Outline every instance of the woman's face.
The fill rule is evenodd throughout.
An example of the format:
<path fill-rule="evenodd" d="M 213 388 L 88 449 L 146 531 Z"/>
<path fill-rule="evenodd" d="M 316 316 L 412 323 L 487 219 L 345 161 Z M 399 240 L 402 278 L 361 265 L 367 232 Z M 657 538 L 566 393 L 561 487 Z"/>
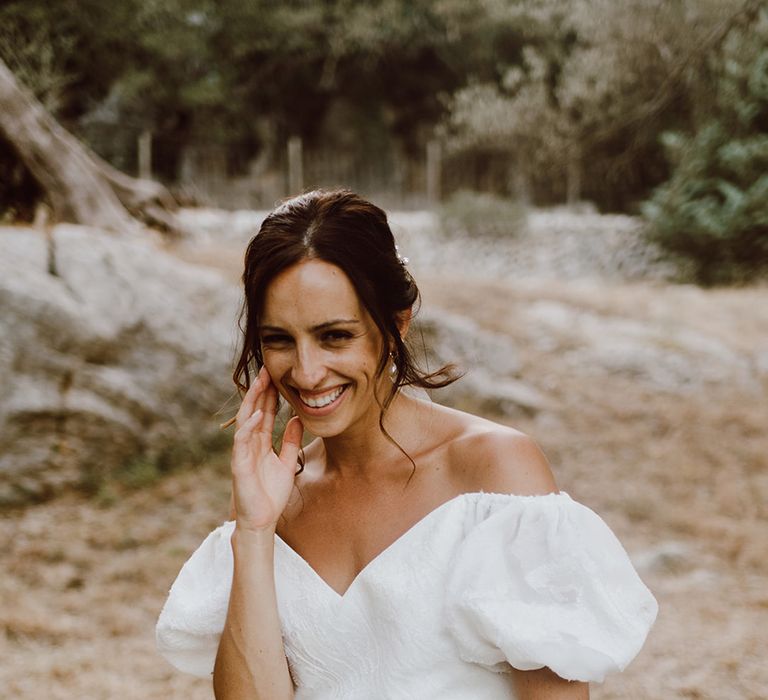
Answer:
<path fill-rule="evenodd" d="M 381 333 L 362 304 L 346 274 L 336 266 L 320 260 L 310 259 L 292 266 L 277 276 L 267 288 L 259 332 L 263 361 L 272 380 L 283 397 L 290 403 L 308 431 L 319 437 L 331 437 L 353 429 L 378 429 L 379 411 L 374 392 L 386 377 L 376 376 L 382 345 Z"/>

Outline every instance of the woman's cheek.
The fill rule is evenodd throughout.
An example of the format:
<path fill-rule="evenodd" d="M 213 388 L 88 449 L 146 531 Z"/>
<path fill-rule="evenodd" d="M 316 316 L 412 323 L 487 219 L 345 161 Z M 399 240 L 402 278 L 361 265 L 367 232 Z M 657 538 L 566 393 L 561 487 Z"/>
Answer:
<path fill-rule="evenodd" d="M 276 386 L 279 386 L 279 379 L 285 373 L 281 368 L 281 366 L 279 355 L 270 350 L 264 350 L 262 353 L 262 359 L 271 380 Z"/>

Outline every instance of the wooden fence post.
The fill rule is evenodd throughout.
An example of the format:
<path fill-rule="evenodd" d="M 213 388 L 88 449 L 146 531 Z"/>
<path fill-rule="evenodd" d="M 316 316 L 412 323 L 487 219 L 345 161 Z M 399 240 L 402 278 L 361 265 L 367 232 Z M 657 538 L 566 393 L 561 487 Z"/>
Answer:
<path fill-rule="evenodd" d="M 288 179 L 289 195 L 295 195 L 300 194 L 304 189 L 302 143 L 302 139 L 297 136 L 289 138 L 288 145 Z"/>
<path fill-rule="evenodd" d="M 426 162 L 426 189 L 428 202 L 432 205 L 436 205 L 441 200 L 442 149 L 441 144 L 438 140 L 431 140 L 427 143 Z"/>
<path fill-rule="evenodd" d="M 140 179 L 152 179 L 152 134 L 149 130 L 145 129 L 140 134 L 138 138 L 138 175 Z"/>
<path fill-rule="evenodd" d="M 581 150 L 578 144 L 572 144 L 568 150 L 568 155 L 566 175 L 566 201 L 569 208 L 574 206 L 581 200 L 582 178 Z"/>
<path fill-rule="evenodd" d="M 516 201 L 526 206 L 530 205 L 532 200 L 530 179 L 527 165 L 518 153 L 513 160 L 510 169 L 510 185 L 512 193 Z"/>

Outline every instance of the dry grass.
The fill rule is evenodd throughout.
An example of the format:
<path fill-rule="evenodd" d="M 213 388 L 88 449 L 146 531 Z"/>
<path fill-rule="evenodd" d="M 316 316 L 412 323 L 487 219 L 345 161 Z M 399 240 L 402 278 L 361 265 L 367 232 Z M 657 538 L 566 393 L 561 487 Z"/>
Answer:
<path fill-rule="evenodd" d="M 226 456 L 222 454 L 200 469 L 181 471 L 142 491 L 118 490 L 118 498 L 112 505 L 103 505 L 71 493 L 47 504 L 11 514 L 1 522 L 3 575 L 1 586 L 3 635 L 0 639 L 0 653 L 5 661 L 0 672 L 0 686 L 4 697 L 37 699 L 42 698 L 211 698 L 209 684 L 174 672 L 154 651 L 153 626 L 168 588 L 184 559 L 209 530 L 224 520 L 229 499 Z"/>
<path fill-rule="evenodd" d="M 617 532 L 659 600 L 662 612 L 644 650 L 625 673 L 593 688 L 594 699 L 699 698 L 754 700 L 767 697 L 768 600 L 765 526 L 768 500 L 766 376 L 753 368 L 750 381 L 711 378 L 680 390 L 666 389 L 628 371 L 608 371 L 592 363 L 582 338 L 569 328 L 542 327 L 533 320 L 529 310 L 542 301 L 565 305 L 603 319 L 629 319 L 658 328 L 683 328 L 717 339 L 738 357 L 748 355 L 768 337 L 765 289 L 711 291 L 638 284 L 608 287 L 596 283 L 492 282 L 426 276 L 421 280 L 426 304 L 469 315 L 482 325 L 505 334 L 521 360 L 522 377 L 551 398 L 553 409 L 515 424 L 538 439 L 554 465 L 560 487 L 597 510 Z M 228 500 L 227 455 L 215 455 L 206 466 L 175 473 L 137 492 L 116 488 L 117 498 L 102 503 L 71 494 L 40 506 L 6 514 L 0 525 L 3 575 L 0 585 L 2 626 L 0 683 L 4 696 L 22 699 L 82 697 L 92 699 L 211 698 L 210 684 L 176 673 L 154 653 L 153 626 L 169 585 L 186 557 L 210 529 L 225 518 Z M 215 265 L 226 270 L 226 254 Z M 239 250 L 230 257 L 235 270 Z"/>

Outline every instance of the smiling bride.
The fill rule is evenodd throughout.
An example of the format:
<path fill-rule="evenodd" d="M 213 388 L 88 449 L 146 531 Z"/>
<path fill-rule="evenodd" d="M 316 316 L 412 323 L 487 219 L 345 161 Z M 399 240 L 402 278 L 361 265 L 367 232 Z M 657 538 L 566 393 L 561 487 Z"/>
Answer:
<path fill-rule="evenodd" d="M 281 700 L 581 700 L 589 697 L 589 684 L 624 669 L 640 650 L 657 613 L 657 602 L 638 576 L 621 544 L 599 516 L 557 489 L 551 470 L 539 447 L 522 432 L 422 399 L 408 388 L 435 389 L 456 381 L 451 365 L 427 374 L 416 365 L 406 337 L 419 301 L 418 288 L 398 252 L 384 212 L 353 192 L 315 191 L 286 201 L 268 216 L 246 250 L 244 275 L 243 344 L 233 377 L 242 394 L 232 452 L 233 509 L 230 520 L 210 534 L 181 569 L 157 623 L 157 648 L 177 669 L 212 679 L 216 699 Z M 294 414 L 285 427 L 279 452 L 273 448 L 275 414 L 282 399 Z M 304 429 L 315 438 L 301 449 Z"/>

